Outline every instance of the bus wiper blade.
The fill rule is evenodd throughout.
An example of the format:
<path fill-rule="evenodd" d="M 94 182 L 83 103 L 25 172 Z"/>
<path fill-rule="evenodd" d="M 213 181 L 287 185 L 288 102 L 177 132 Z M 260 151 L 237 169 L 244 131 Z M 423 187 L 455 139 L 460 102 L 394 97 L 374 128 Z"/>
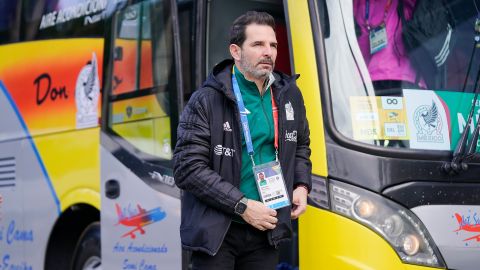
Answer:
<path fill-rule="evenodd" d="M 465 163 L 466 162 L 470 162 L 476 155 L 476 152 L 479 134 L 480 132 L 480 122 L 478 118 L 477 121 L 474 132 L 470 141 L 469 142 L 464 158 Z"/>
<path fill-rule="evenodd" d="M 452 160 L 443 164 L 442 169 L 447 173 L 451 175 L 457 174 L 468 169 L 468 165 L 464 162 L 466 157 L 474 155 L 476 147 L 476 143 L 478 139 L 478 133 L 477 129 L 478 127 L 478 123 L 474 133 L 473 137 L 471 141 L 474 145 L 469 144 L 468 150 L 466 153 L 468 135 L 470 128 L 472 124 L 473 116 L 477 101 L 478 95 L 478 91 L 477 87 L 480 76 L 480 68 L 475 79 L 474 92 L 474 96 L 469 114 L 466 125 L 462 133 L 460 138 L 457 143 L 454 151 Z M 473 147 L 473 153 L 471 149 L 471 148 Z"/>
<path fill-rule="evenodd" d="M 468 169 L 468 165 L 467 164 L 463 162 L 463 153 L 465 152 L 467 139 L 468 135 L 468 131 L 470 124 L 470 117 L 468 122 L 467 120 L 467 124 L 456 146 L 454 151 L 452 160 L 443 164 L 442 169 L 447 173 L 452 175 L 457 174 Z"/>

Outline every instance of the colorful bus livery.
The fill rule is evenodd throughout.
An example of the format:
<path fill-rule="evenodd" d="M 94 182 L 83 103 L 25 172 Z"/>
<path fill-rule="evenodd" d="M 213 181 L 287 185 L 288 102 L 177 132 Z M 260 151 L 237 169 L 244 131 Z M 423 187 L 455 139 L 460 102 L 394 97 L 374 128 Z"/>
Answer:
<path fill-rule="evenodd" d="M 472 241 L 480 242 L 480 219 L 478 219 L 478 217 L 477 213 L 474 213 L 472 217 L 470 215 L 466 217 L 461 215 L 457 213 L 454 213 L 455 217 L 458 222 L 459 228 L 453 232 L 459 232 L 461 231 L 473 233 L 474 235 L 467 238 L 463 240 L 465 242 L 470 241 L 474 242 Z M 467 242 L 465 245 L 469 245 Z"/>
<path fill-rule="evenodd" d="M 2 255 L 7 256 L 3 264 L 11 266 L 22 261 L 36 269 L 45 264 L 47 250 L 67 248 L 71 260 L 76 241 L 87 225 L 99 218 L 94 207 L 100 208 L 99 183 L 99 151 L 100 89 L 102 68 L 103 48 L 103 41 L 99 39 L 81 39 L 72 39 L 36 41 L 0 46 L 0 53 L 4 60 L 0 64 L 2 122 L 0 142 L 2 164 L 0 171 L 1 184 L 0 191 L 3 198 L 0 225 L 3 229 L 4 241 L 0 241 Z M 86 207 L 89 216 L 71 231 L 73 238 L 63 237 L 63 241 L 55 240 L 55 247 L 48 248 L 48 244 L 56 237 L 54 227 L 59 226 L 62 214 L 71 211 L 72 206 L 87 201 L 89 203 L 79 208 Z M 11 224 L 15 225 L 19 241 L 9 242 L 9 233 L 13 228 Z M 32 254 L 27 257 L 21 254 Z"/>
<path fill-rule="evenodd" d="M 16 61 L 9 61 L 8 58 L 0 64 L 0 79 L 8 90 L 14 104 L 32 136 L 61 132 L 87 127 L 95 127 L 99 125 L 100 109 L 100 89 L 102 69 L 103 49 L 103 39 L 69 39 L 63 40 L 39 41 L 8 45 L 0 47 L 0 54 L 13 57 Z M 15 134 L 3 133 L 8 138 L 15 138 Z"/>

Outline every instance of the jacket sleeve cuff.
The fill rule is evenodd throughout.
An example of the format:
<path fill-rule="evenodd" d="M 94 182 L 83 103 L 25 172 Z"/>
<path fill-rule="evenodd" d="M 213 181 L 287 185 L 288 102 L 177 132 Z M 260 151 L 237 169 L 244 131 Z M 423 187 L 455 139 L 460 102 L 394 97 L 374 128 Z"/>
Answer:
<path fill-rule="evenodd" d="M 306 189 L 308 194 L 309 194 L 311 190 L 311 186 L 310 186 L 305 183 L 296 183 L 294 186 L 294 190 L 299 187 L 302 187 Z"/>
<path fill-rule="evenodd" d="M 229 213 L 233 214 L 235 213 L 235 207 L 238 202 L 245 196 L 240 190 L 236 189 L 235 189 L 233 190 L 232 191 L 232 196 L 231 196 L 233 203 L 233 205 L 230 205 Z"/>

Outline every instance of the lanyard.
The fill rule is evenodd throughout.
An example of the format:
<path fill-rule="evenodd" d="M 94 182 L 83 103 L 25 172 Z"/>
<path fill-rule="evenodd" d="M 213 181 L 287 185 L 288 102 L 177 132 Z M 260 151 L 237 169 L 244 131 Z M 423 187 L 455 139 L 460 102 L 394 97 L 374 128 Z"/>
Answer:
<path fill-rule="evenodd" d="M 253 158 L 254 152 L 250 131 L 248 121 L 246 109 L 243 100 L 236 78 L 234 73 L 232 73 L 232 84 L 235 95 L 237 100 L 237 104 L 240 114 L 240 118 L 242 125 L 242 127 L 247 148 L 247 151 L 251 158 L 253 164 L 255 167 L 255 163 Z M 272 91 L 270 87 L 271 95 L 272 107 L 272 111 L 274 122 L 274 145 L 276 153 L 276 158 L 278 162 L 278 108 L 274 99 Z"/>
<path fill-rule="evenodd" d="M 369 22 L 370 4 L 370 0 L 366 0 L 365 7 L 365 20 L 367 29 L 370 31 L 371 27 Z M 387 15 L 392 3 L 392 0 L 387 0 L 384 10 L 384 17 L 382 23 L 379 24 L 385 23 Z"/>

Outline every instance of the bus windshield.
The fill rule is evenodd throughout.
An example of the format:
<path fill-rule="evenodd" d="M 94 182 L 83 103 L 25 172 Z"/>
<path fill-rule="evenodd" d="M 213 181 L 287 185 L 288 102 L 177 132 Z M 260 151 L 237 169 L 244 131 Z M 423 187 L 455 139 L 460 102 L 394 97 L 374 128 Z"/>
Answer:
<path fill-rule="evenodd" d="M 463 131 L 473 133 L 477 123 L 479 104 L 473 104 L 480 70 L 480 27 L 479 10 L 474 1 L 370 0 L 339 1 L 335 0 L 319 0 L 319 6 L 324 7 L 320 20 L 323 31 L 326 57 L 335 128 L 348 139 L 380 147 L 385 147 L 453 151 Z M 474 110 L 472 123 L 469 128 L 467 119 L 471 110 Z"/>

